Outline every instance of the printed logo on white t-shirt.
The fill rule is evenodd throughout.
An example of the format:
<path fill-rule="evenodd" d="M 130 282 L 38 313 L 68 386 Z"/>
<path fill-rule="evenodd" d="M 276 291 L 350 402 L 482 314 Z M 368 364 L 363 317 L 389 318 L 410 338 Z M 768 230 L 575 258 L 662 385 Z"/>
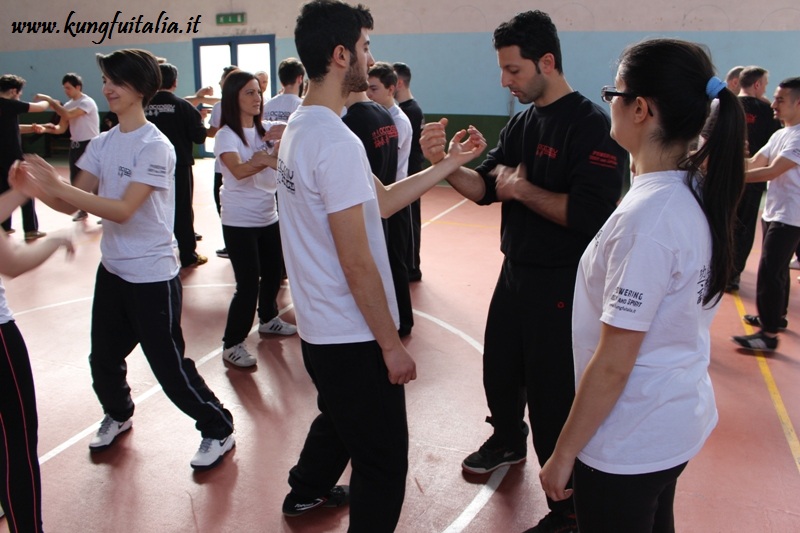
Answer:
<path fill-rule="evenodd" d="M 294 173 L 280 158 L 278 161 L 278 182 L 282 184 L 286 189 L 289 192 L 293 194 L 295 193 L 295 185 L 293 179 Z"/>
<path fill-rule="evenodd" d="M 697 304 L 701 303 L 708 290 L 708 284 L 710 280 L 710 271 L 709 266 L 705 265 L 700 269 L 699 277 L 697 283 L 698 287 L 697 294 Z"/>
<path fill-rule="evenodd" d="M 118 166 L 118 177 L 123 178 L 130 178 L 132 174 L 132 173 L 131 169 L 122 166 Z"/>
<path fill-rule="evenodd" d="M 167 173 L 167 166 L 151 163 L 148 167 L 147 174 L 151 176 L 158 177 L 164 177 Z"/>
<path fill-rule="evenodd" d="M 638 308 L 642 306 L 644 302 L 644 293 L 639 291 L 628 289 L 623 287 L 617 286 L 611 295 L 610 300 L 610 306 L 619 311 L 627 312 L 632 314 L 636 314 Z"/>

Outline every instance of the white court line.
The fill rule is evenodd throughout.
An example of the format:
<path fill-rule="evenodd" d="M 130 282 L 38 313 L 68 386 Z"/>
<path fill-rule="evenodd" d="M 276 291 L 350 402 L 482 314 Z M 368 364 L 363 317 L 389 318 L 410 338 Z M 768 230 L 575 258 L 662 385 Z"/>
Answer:
<path fill-rule="evenodd" d="M 50 451 L 40 456 L 39 461 L 41 465 L 54 458 L 81 440 L 97 431 L 97 428 L 102 421 L 102 418 Z M 162 390 L 161 385 L 155 385 L 137 397 L 133 398 L 134 404 L 139 405 L 143 402 Z M 213 350 L 194 363 L 198 368 L 218 356 L 222 352 L 222 348 L 218 348 Z M 279 311 L 278 317 L 282 315 L 293 308 L 293 304 L 290 304 Z M 247 335 L 254 333 L 259 328 L 256 324 Z"/>
<path fill-rule="evenodd" d="M 506 465 L 494 471 L 491 475 L 486 483 L 478 493 L 462 512 L 442 533 L 458 533 L 467 527 L 488 502 L 506 475 L 510 467 Z M 428 314 L 417 310 L 413 310 L 414 314 L 430 321 L 461 338 L 481 354 L 483 353 L 483 345 L 462 331 L 456 328 L 450 324 Z"/>
<path fill-rule="evenodd" d="M 55 308 L 59 307 L 92 300 L 93 296 L 78 298 L 79 299 L 67 300 L 42 306 L 28 309 L 21 311 L 12 312 L 14 316 L 22 316 L 31 313 Z M 182 289 L 207 288 L 234 287 L 236 283 L 226 283 L 222 284 L 209 284 L 187 285 L 182 285 Z"/>
<path fill-rule="evenodd" d="M 445 216 L 467 202 L 467 199 L 460 200 L 461 201 L 444 211 L 427 221 L 421 225 L 421 229 L 426 227 L 437 220 Z"/>
<path fill-rule="evenodd" d="M 510 466 L 506 465 L 499 468 L 492 473 L 489 479 L 472 501 L 465 509 L 442 533 L 459 533 L 468 526 L 486 504 L 495 492 L 509 470 Z"/>

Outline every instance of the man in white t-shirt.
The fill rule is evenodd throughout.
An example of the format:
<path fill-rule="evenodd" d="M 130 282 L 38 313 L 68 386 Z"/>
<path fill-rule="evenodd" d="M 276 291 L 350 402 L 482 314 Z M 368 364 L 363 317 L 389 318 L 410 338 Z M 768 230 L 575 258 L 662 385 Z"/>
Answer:
<path fill-rule="evenodd" d="M 69 155 L 70 180 L 73 184 L 80 170 L 76 164 L 88 145 L 90 140 L 98 136 L 100 132 L 98 107 L 93 99 L 82 92 L 83 83 L 81 77 L 74 73 L 68 73 L 61 79 L 65 95 L 70 99 L 63 106 L 56 100 L 47 95 L 37 94 L 35 100 L 43 100 L 48 102 L 53 110 L 60 116 L 58 125 L 50 124 L 45 125 L 47 133 L 58 135 L 69 129 L 71 141 Z M 86 212 L 80 211 L 75 215 L 74 220 L 81 220 L 86 218 Z"/>
<path fill-rule="evenodd" d="M 412 234 L 410 206 L 402 209 L 388 219 L 387 244 L 400 317 L 400 337 L 410 334 L 414 323 L 409 281 L 408 249 Z M 392 66 L 385 62 L 378 62 L 369 69 L 367 96 L 388 110 L 396 126 L 398 138 L 398 148 L 397 167 L 395 181 L 401 181 L 407 177 L 412 138 L 412 128 L 409 119 L 396 103 L 394 98 L 397 84 L 397 76 Z"/>
<path fill-rule="evenodd" d="M 317 0 L 303 6 L 295 31 L 295 44 L 310 79 L 308 95 L 289 121 L 280 145 L 278 167 L 279 220 L 304 362 L 318 392 L 319 416 L 313 421 L 297 464 L 289 472 L 290 491 L 283 503 L 283 514 L 292 517 L 321 506 L 338 507 L 352 500 L 349 531 L 394 532 L 403 503 L 408 462 L 408 433 L 403 385 L 416 378 L 416 364 L 398 336 L 397 312 L 381 220 L 420 196 L 456 167 L 459 161 L 470 160 L 483 150 L 486 141 L 473 129 L 468 141 L 452 143 L 443 167 L 435 166 L 387 188 L 372 176 L 363 144 L 339 117 L 349 93 L 367 90 L 367 67 L 372 64 L 368 33 L 373 21 L 368 9 L 328 0 Z M 335 484 L 352 460 L 351 489 Z M 458 133 L 455 142 L 466 136 L 464 131 Z"/>
<path fill-rule="evenodd" d="M 776 90 L 772 107 L 776 118 L 784 123 L 785 127 L 773 134 L 765 146 L 747 161 L 746 182 L 751 183 L 768 182 L 768 186 L 764 210 L 762 215 L 763 229 L 762 250 L 757 277 L 757 289 L 756 302 L 759 316 L 749 318 L 761 327 L 760 331 L 751 335 L 732 337 L 735 343 L 746 349 L 773 352 L 778 346 L 778 331 L 786 328 L 790 286 L 788 265 L 800 241 L 800 76 L 782 81 Z"/>
<path fill-rule="evenodd" d="M 302 64 L 298 59 L 290 57 L 284 60 L 279 64 L 278 71 L 278 75 L 282 88 L 282 92 L 264 103 L 263 118 L 266 120 L 286 122 L 292 114 L 302 102 L 301 94 L 305 74 L 305 70 Z"/>

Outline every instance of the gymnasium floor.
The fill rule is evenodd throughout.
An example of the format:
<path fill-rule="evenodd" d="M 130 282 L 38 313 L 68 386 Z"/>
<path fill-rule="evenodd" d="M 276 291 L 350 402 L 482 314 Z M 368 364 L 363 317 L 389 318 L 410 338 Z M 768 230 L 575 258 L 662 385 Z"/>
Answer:
<path fill-rule="evenodd" d="M 228 260 L 216 257 L 214 251 L 222 246 L 221 230 L 211 194 L 212 161 L 203 159 L 195 167 L 195 229 L 204 236 L 197 250 L 209 257 L 209 264 L 182 272 L 184 288 L 183 327 L 188 350 L 206 381 L 236 418 L 236 447 L 217 469 L 196 475 L 188 464 L 201 439 L 192 422 L 165 398 L 138 348 L 129 358 L 129 379 L 137 406 L 133 426 L 110 451 L 90 456 L 87 445 L 103 414 L 92 390 L 88 367 L 90 310 L 101 228 L 92 217 L 80 224 L 39 204 L 40 229 L 74 231 L 79 245 L 76 257 L 67 263 L 60 252 L 39 269 L 5 283 L 10 304 L 31 354 L 37 387 L 45 530 L 52 532 L 296 532 L 345 532 L 347 509 L 325 509 L 287 520 L 280 513 L 288 471 L 295 461 L 316 408 L 314 389 L 303 367 L 298 338 L 250 335 L 246 344 L 259 358 L 254 372 L 225 366 L 220 357 L 222 331 L 234 283 Z M 447 186 L 439 186 L 423 197 L 422 281 L 412 287 L 416 325 L 406 344 L 417 361 L 418 379 L 406 388 L 410 433 L 410 467 L 399 533 L 519 532 L 535 524 L 547 511 L 531 446 L 528 463 L 498 470 L 490 476 L 464 476 L 459 463 L 490 435 L 481 380 L 482 339 L 487 307 L 500 265 L 498 206 L 480 207 L 465 201 Z M 794 284 L 789 324 L 777 352 L 767 358 L 738 352 L 728 337 L 751 331 L 740 321 L 741 314 L 754 312 L 756 249 L 752 255 L 738 295 L 725 295 L 713 326 L 711 371 L 720 411 L 720 424 L 679 481 L 675 507 L 679 532 L 800 532 L 800 444 L 794 428 L 800 428 L 800 305 Z M 278 296 L 284 319 L 295 321 L 288 286 Z M 5 519 L 0 519 L 0 533 L 7 531 Z"/>

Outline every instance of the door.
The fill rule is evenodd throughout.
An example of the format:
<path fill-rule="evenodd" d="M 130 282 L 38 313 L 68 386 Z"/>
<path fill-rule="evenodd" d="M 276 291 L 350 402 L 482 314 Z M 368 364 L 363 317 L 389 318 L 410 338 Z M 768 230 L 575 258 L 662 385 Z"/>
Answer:
<path fill-rule="evenodd" d="M 194 39 L 193 44 L 196 88 L 207 86 L 214 87 L 214 96 L 221 96 L 220 79 L 224 68 L 230 65 L 237 65 L 240 69 L 253 73 L 264 70 L 269 74 L 270 83 L 264 96 L 266 100 L 275 93 L 276 83 L 275 46 L 275 35 L 251 35 Z M 214 139 L 206 139 L 205 145 L 200 147 L 200 155 L 206 157 L 213 157 Z M 205 123 L 208 127 L 208 118 Z"/>

